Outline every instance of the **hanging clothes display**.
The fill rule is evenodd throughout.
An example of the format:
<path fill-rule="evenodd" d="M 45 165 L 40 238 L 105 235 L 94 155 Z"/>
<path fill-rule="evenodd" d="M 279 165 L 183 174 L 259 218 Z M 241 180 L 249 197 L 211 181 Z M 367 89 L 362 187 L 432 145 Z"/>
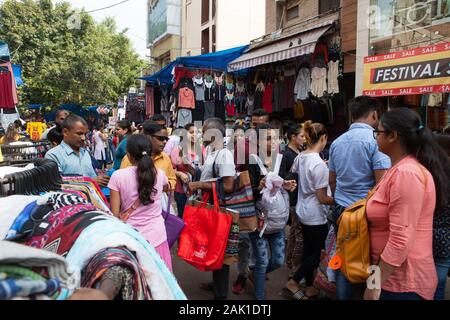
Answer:
<path fill-rule="evenodd" d="M 145 90 L 146 108 L 146 115 L 149 116 L 155 114 L 154 105 L 154 88 L 151 86 L 147 86 Z"/>
<path fill-rule="evenodd" d="M 235 87 L 232 81 L 232 78 L 229 77 L 232 75 L 227 75 L 227 79 L 225 83 L 226 92 L 225 99 L 225 110 L 226 108 L 227 117 L 234 117 L 235 115 Z"/>
<path fill-rule="evenodd" d="M 170 111 L 169 100 L 170 90 L 169 86 L 165 85 L 161 85 L 160 88 L 161 97 L 160 98 L 160 108 L 161 112 L 166 112 Z"/>
<path fill-rule="evenodd" d="M 192 110 L 180 108 L 178 111 L 177 116 L 177 121 L 176 128 L 183 128 L 188 124 L 193 122 Z"/>
<path fill-rule="evenodd" d="M 227 117 L 234 117 L 235 115 L 235 102 L 234 93 L 232 92 L 228 92 L 228 89 L 225 98 L 225 107 L 227 115 Z"/>
<path fill-rule="evenodd" d="M 283 110 L 283 99 L 284 83 L 283 78 L 279 77 L 274 83 L 273 92 L 273 112 L 282 112 Z"/>
<path fill-rule="evenodd" d="M 204 80 L 205 84 L 205 91 L 204 95 L 205 99 L 204 106 L 204 120 L 215 117 L 215 104 L 214 100 L 215 96 L 215 84 L 214 80 L 211 76 L 207 75 Z"/>
<path fill-rule="evenodd" d="M 247 98 L 245 108 L 247 112 L 247 115 L 251 116 L 255 108 L 255 100 L 253 96 L 251 95 L 250 94 Z"/>
<path fill-rule="evenodd" d="M 225 113 L 225 100 L 226 90 L 224 85 L 218 82 L 216 82 L 215 89 L 215 96 L 214 94 L 215 100 L 215 116 L 225 121 L 226 116 Z M 222 79 L 220 76 L 218 79 Z"/>
<path fill-rule="evenodd" d="M 195 109 L 192 110 L 192 117 L 194 122 L 197 121 L 203 121 L 204 119 L 204 111 L 205 113 L 204 106 L 204 101 L 195 101 Z"/>
<path fill-rule="evenodd" d="M 204 100 L 207 101 L 214 101 L 215 85 L 214 81 L 210 76 L 209 80 L 208 78 L 205 78 L 205 85 Z"/>
<path fill-rule="evenodd" d="M 128 96 L 126 109 L 127 115 L 127 119 L 131 122 L 135 122 L 135 124 L 139 124 L 143 122 L 144 121 L 145 111 L 145 105 L 144 107 L 145 100 L 141 102 L 135 94 L 129 94 Z"/>
<path fill-rule="evenodd" d="M 443 101 L 443 97 L 442 93 L 432 93 L 434 94 L 430 94 L 428 98 L 428 107 L 436 107 L 441 106 Z"/>
<path fill-rule="evenodd" d="M 321 68 L 326 67 L 328 63 L 328 48 L 327 44 L 323 42 L 320 42 L 316 44 L 315 50 L 312 56 L 312 58 L 313 66 Z"/>
<path fill-rule="evenodd" d="M 0 108 L 10 109 L 14 109 L 16 104 L 18 103 L 18 99 L 16 85 L 11 65 L 9 61 L 8 63 L 0 64 Z"/>
<path fill-rule="evenodd" d="M 293 109 L 294 107 L 295 98 L 295 94 L 294 90 L 296 78 L 296 73 L 295 68 L 287 68 L 284 72 L 284 87 L 282 104 L 284 108 L 289 109 Z"/>
<path fill-rule="evenodd" d="M 330 61 L 328 64 L 328 90 L 327 90 L 329 94 L 338 94 L 339 92 L 339 85 L 338 81 L 339 69 L 339 65 L 340 61 Z"/>
<path fill-rule="evenodd" d="M 311 87 L 311 91 L 314 96 L 319 97 L 319 98 L 323 96 L 325 91 L 327 90 L 327 81 L 326 83 L 327 69 L 325 68 L 318 68 L 316 67 L 312 69 L 311 78 L 312 78 Z"/>
<path fill-rule="evenodd" d="M 256 87 L 255 92 L 255 109 L 258 109 L 263 107 L 263 99 L 264 95 L 265 87 L 264 83 L 261 80 Z"/>
<path fill-rule="evenodd" d="M 195 109 L 195 103 L 194 92 L 188 87 L 183 87 L 179 89 L 178 107 L 182 108 Z"/>
<path fill-rule="evenodd" d="M 235 95 L 235 99 L 237 111 L 238 114 L 244 114 L 245 112 L 245 106 L 247 98 L 247 93 L 246 89 L 245 84 L 242 80 L 236 82 Z"/>
<path fill-rule="evenodd" d="M 201 75 L 197 75 L 192 78 L 194 86 L 195 94 L 195 100 L 198 101 L 204 101 L 205 99 L 205 87 L 203 78 Z"/>
<path fill-rule="evenodd" d="M 273 106 L 272 102 L 273 96 L 273 85 L 272 83 L 268 83 L 265 87 L 263 98 L 263 107 L 266 112 L 270 114 L 271 113 L 272 113 Z"/>
<path fill-rule="evenodd" d="M 296 100 L 305 100 L 308 98 L 308 94 L 311 90 L 311 73 L 309 68 L 304 67 L 299 70 L 294 87 L 294 92 L 296 96 Z"/>
<path fill-rule="evenodd" d="M 224 80 L 224 74 L 222 73 L 216 73 L 214 77 L 214 82 L 215 80 L 216 85 L 222 85 Z"/>

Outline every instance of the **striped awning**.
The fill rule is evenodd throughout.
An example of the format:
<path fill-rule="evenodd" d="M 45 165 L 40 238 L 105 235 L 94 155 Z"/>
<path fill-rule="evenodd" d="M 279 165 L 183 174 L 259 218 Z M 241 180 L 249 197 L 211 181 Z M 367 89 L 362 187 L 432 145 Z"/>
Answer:
<path fill-rule="evenodd" d="M 313 53 L 318 39 L 328 31 L 334 22 L 330 21 L 314 28 L 295 35 L 254 49 L 250 49 L 244 54 L 230 63 L 228 65 L 228 71 L 233 72 L 261 65 L 289 59 L 308 54 Z"/>

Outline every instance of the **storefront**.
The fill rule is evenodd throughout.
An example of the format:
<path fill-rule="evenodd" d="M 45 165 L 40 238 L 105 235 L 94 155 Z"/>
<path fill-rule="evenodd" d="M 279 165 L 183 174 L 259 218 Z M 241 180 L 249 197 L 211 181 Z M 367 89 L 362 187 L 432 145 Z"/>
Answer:
<path fill-rule="evenodd" d="M 278 39 L 253 43 L 246 53 L 229 64 L 228 71 L 235 72 L 244 69 L 251 68 L 246 77 L 242 80 L 246 85 L 248 96 L 255 100 L 252 108 L 262 108 L 272 115 L 285 122 L 289 120 L 299 122 L 309 120 L 325 124 L 328 128 L 331 137 L 335 137 L 346 131 L 348 120 L 345 92 L 349 84 L 344 84 L 344 77 L 343 70 L 344 64 L 340 33 L 340 27 L 337 21 L 331 20 L 306 28 L 302 28 Z"/>
<path fill-rule="evenodd" d="M 364 60 L 364 83 L 363 94 L 378 97 L 390 108 L 406 106 L 415 110 L 419 113 L 427 127 L 437 132 L 441 132 L 450 125 L 450 9 L 449 1 L 435 0 L 422 1 L 404 0 L 391 1 L 379 0 L 371 0 L 372 15 L 370 19 L 368 56 Z"/>
<path fill-rule="evenodd" d="M 242 46 L 234 48 L 197 56 L 180 57 L 153 75 L 141 79 L 147 81 L 146 92 L 146 106 L 145 117 L 147 118 L 154 114 L 164 114 L 168 126 L 177 128 L 196 121 L 202 122 L 210 117 L 218 117 L 226 120 L 227 115 L 234 117 L 234 112 L 226 113 L 227 102 L 235 103 L 234 77 L 230 74 L 226 74 L 228 63 L 242 55 L 248 46 Z"/>

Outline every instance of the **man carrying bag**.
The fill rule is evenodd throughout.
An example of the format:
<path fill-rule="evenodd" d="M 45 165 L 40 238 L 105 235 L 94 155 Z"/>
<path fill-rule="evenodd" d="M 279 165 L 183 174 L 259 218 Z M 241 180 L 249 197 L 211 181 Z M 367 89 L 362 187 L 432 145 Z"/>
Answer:
<path fill-rule="evenodd" d="M 199 190 L 206 192 L 212 193 L 212 189 L 214 178 L 213 167 L 218 179 L 221 179 L 224 193 L 229 194 L 234 191 L 234 178 L 236 174 L 233 154 L 228 150 L 224 148 L 223 141 L 225 134 L 225 126 L 221 119 L 217 118 L 210 118 L 204 122 L 203 129 L 204 139 L 204 143 L 207 147 L 206 158 L 202 170 L 200 181 L 189 183 L 188 190 L 189 195 Z M 222 269 L 213 271 L 213 278 L 212 289 L 215 300 L 225 300 L 228 298 L 229 286 L 229 276 L 230 270 L 229 265 L 223 264 Z"/>

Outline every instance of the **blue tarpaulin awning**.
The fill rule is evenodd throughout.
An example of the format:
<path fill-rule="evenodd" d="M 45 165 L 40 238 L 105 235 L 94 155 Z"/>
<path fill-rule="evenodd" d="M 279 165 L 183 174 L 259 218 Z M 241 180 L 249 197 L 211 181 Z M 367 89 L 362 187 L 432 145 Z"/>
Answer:
<path fill-rule="evenodd" d="M 28 107 L 30 109 L 40 109 L 42 106 L 42 104 L 29 104 Z"/>
<path fill-rule="evenodd" d="M 12 63 L 12 67 L 14 76 L 16 83 L 17 86 L 21 85 L 25 84 L 24 83 L 21 77 L 22 72 L 22 68 L 21 65 L 13 64 Z"/>
<path fill-rule="evenodd" d="M 150 76 L 139 78 L 139 79 L 151 82 L 158 82 L 168 84 L 172 83 L 172 77 L 173 79 L 172 71 L 175 66 L 182 66 L 190 68 L 202 68 L 209 69 L 226 71 L 229 63 L 242 55 L 247 50 L 248 45 L 238 47 L 196 56 L 190 56 L 180 57 L 154 74 Z"/>

